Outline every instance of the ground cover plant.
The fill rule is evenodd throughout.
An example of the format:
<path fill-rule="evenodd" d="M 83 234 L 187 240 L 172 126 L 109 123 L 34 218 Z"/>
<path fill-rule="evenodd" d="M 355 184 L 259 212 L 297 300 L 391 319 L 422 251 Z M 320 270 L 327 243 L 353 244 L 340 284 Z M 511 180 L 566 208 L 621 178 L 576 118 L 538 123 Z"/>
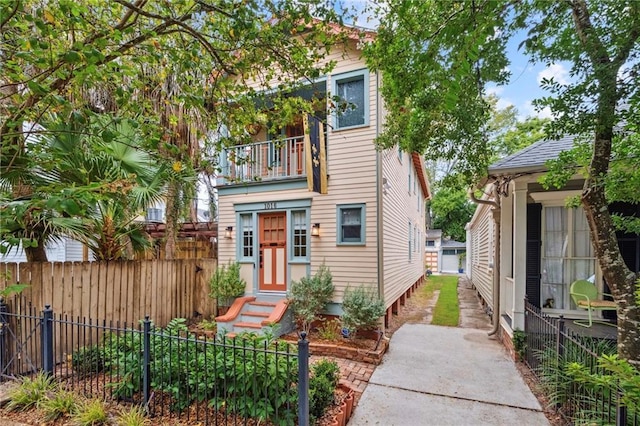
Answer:
<path fill-rule="evenodd" d="M 436 290 L 440 292 L 435 306 L 433 310 L 432 324 L 436 325 L 451 326 L 457 326 L 459 321 L 459 307 L 457 290 L 458 280 L 457 276 L 433 275 L 427 278 L 425 286 L 425 290 L 429 295 L 433 295 Z"/>

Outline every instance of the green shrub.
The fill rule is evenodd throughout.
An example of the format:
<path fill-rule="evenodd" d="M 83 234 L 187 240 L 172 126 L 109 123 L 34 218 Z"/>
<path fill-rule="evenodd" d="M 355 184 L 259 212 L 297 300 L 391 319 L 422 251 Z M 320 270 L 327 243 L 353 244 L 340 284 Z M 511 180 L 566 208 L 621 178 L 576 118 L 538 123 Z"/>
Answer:
<path fill-rule="evenodd" d="M 354 289 L 347 288 L 344 295 L 342 308 L 343 310 L 342 323 L 343 327 L 349 330 L 350 336 L 355 336 L 359 330 L 372 329 L 377 328 L 380 317 L 384 314 L 385 310 L 384 302 L 378 298 L 375 294 L 361 286 Z"/>
<path fill-rule="evenodd" d="M 8 392 L 9 403 L 7 405 L 7 409 L 12 410 L 27 410 L 39 406 L 49 393 L 55 391 L 57 387 L 52 377 L 45 373 L 41 372 L 32 377 L 24 377 L 20 379 L 19 384 Z"/>
<path fill-rule="evenodd" d="M 150 372 L 152 389 L 170 394 L 173 402 L 169 408 L 174 411 L 182 411 L 194 402 L 207 402 L 228 412 L 236 413 L 244 417 L 272 421 L 280 424 L 293 425 L 295 420 L 297 369 L 297 357 L 282 355 L 289 344 L 276 341 L 273 336 L 241 335 L 221 346 L 195 339 L 188 331 L 184 319 L 174 319 L 162 330 L 155 330 L 151 337 Z M 119 336 L 110 334 L 105 340 L 106 367 L 114 378 L 114 394 L 118 397 L 132 397 L 141 390 L 143 366 L 142 357 L 142 333 L 126 332 Z M 288 409 L 288 417 L 283 418 Z"/>
<path fill-rule="evenodd" d="M 96 373 L 104 371 L 105 365 L 105 356 L 103 348 L 96 346 L 89 347 L 84 347 L 72 354 L 72 366 L 75 371 L 80 374 Z"/>
<path fill-rule="evenodd" d="M 589 424 L 604 424 L 616 416 L 616 406 L 615 399 L 621 396 L 621 401 L 627 409 L 628 418 L 626 423 L 633 424 L 635 416 L 640 413 L 640 372 L 627 361 L 619 358 L 618 354 L 603 355 L 598 359 L 598 369 L 595 373 L 593 368 L 589 368 L 584 364 L 577 362 L 567 364 L 567 373 L 570 378 L 583 385 L 595 396 L 590 405 L 582 404 L 581 409 L 577 417 L 581 420 L 588 420 Z M 609 400 L 609 404 L 602 403 Z M 586 424 L 587 422 L 580 422 L 580 424 Z M 589 405 L 593 408 L 588 410 Z"/>
<path fill-rule="evenodd" d="M 240 278 L 240 264 L 237 262 L 230 262 L 227 266 L 218 267 L 212 276 L 209 282 L 210 293 L 209 297 L 216 299 L 218 306 L 230 306 L 234 298 L 241 296 L 244 294 L 246 286 L 246 281 Z"/>
<path fill-rule="evenodd" d="M 318 335 L 321 339 L 333 341 L 340 339 L 342 337 L 340 320 L 337 318 L 329 320 L 325 320 L 322 325 L 318 327 Z"/>
<path fill-rule="evenodd" d="M 331 274 L 328 267 L 322 264 L 314 276 L 310 277 L 304 277 L 299 281 L 293 281 L 291 285 L 291 292 L 289 296 L 289 305 L 292 310 L 295 319 L 303 331 L 308 333 L 312 322 L 317 320 L 329 301 L 330 301 L 334 291 Z"/>
<path fill-rule="evenodd" d="M 314 364 L 311 368 L 312 372 L 309 382 L 309 410 L 311 418 L 315 420 L 322 417 L 327 407 L 333 403 L 335 389 L 338 383 L 340 371 L 336 362 L 324 359 Z"/>
<path fill-rule="evenodd" d="M 62 417 L 71 415 L 75 413 L 77 409 L 77 395 L 72 392 L 64 390 L 58 390 L 58 391 L 50 393 L 50 396 L 44 399 L 39 405 L 45 415 L 45 419 L 47 422 L 56 420 Z"/>
<path fill-rule="evenodd" d="M 95 399 L 83 402 L 79 405 L 76 412 L 73 416 L 73 424 L 80 426 L 92 426 L 105 425 L 109 423 L 109 417 L 105 406 L 103 402 Z"/>
<path fill-rule="evenodd" d="M 514 350 L 520 359 L 524 360 L 526 356 L 527 345 L 526 340 L 526 334 L 523 330 L 517 329 L 513 331 L 513 342 Z"/>
<path fill-rule="evenodd" d="M 116 418 L 116 424 L 119 426 L 147 426 L 151 424 L 144 411 L 142 407 L 138 406 L 132 406 L 131 408 L 125 409 L 120 412 Z"/>

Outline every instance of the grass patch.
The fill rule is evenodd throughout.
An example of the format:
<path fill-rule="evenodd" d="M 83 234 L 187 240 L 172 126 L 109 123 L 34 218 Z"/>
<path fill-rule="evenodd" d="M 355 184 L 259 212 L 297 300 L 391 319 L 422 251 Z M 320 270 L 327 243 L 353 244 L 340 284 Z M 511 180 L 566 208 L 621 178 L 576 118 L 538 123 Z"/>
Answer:
<path fill-rule="evenodd" d="M 458 276 L 431 276 L 427 279 L 426 290 L 431 296 L 436 290 L 440 290 L 439 296 L 436 305 L 433 310 L 432 319 L 431 324 L 435 325 L 450 326 L 457 326 L 459 321 L 459 306 L 457 288 L 458 280 Z"/>

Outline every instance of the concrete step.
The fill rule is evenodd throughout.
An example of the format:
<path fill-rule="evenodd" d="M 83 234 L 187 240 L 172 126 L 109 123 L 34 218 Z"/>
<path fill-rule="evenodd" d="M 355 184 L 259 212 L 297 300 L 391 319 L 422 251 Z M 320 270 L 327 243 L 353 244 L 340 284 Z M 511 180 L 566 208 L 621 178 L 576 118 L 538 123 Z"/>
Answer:
<path fill-rule="evenodd" d="M 257 322 L 259 323 L 270 316 L 270 312 L 269 312 L 244 311 L 246 312 L 241 312 L 239 321 L 243 322 Z"/>
<path fill-rule="evenodd" d="M 253 301 L 248 303 L 248 309 L 254 312 L 260 312 L 271 313 L 277 304 L 273 302 L 259 301 Z"/>

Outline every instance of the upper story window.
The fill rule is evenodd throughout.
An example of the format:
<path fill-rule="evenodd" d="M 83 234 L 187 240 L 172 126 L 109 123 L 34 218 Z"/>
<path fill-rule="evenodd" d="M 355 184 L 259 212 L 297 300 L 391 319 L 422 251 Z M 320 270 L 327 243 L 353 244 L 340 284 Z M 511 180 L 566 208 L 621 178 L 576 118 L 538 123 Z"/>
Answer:
<path fill-rule="evenodd" d="M 365 204 L 353 204 L 349 205 L 337 205 L 337 212 L 338 218 L 337 222 L 338 226 L 337 233 L 337 244 L 342 245 L 364 245 L 365 241 Z"/>
<path fill-rule="evenodd" d="M 368 125 L 369 117 L 368 94 L 368 70 L 360 70 L 352 72 L 336 75 L 333 80 L 333 92 L 336 98 L 336 110 L 335 125 L 334 129 L 343 129 Z"/>
<path fill-rule="evenodd" d="M 429 247 L 435 247 L 435 240 L 427 240 L 426 242 L 426 246 Z"/>

